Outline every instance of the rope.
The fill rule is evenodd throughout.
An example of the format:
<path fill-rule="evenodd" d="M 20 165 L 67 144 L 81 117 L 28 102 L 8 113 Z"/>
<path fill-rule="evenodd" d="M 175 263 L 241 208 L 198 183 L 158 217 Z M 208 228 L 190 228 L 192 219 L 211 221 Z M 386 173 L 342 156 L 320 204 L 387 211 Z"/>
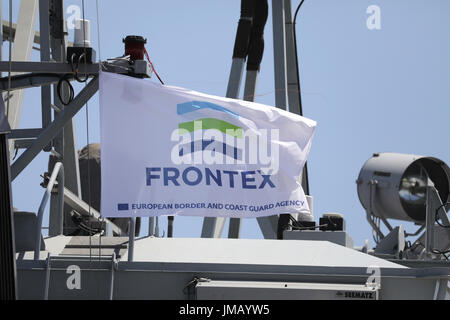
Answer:
<path fill-rule="evenodd" d="M 96 8 L 97 26 L 97 40 L 98 44 L 97 45 L 99 57 L 99 62 L 101 62 L 101 57 L 100 40 L 100 31 L 99 14 L 99 7 L 98 0 L 96 0 Z"/>

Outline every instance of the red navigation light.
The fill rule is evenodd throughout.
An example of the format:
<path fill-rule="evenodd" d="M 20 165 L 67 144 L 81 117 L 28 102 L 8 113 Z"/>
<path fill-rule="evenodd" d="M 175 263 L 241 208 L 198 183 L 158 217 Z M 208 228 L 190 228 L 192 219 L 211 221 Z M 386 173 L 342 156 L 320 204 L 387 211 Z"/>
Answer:
<path fill-rule="evenodd" d="M 132 61 L 137 60 L 143 60 L 144 58 L 144 46 L 147 40 L 140 36 L 127 36 L 123 41 L 125 44 L 125 55 L 129 55 Z"/>

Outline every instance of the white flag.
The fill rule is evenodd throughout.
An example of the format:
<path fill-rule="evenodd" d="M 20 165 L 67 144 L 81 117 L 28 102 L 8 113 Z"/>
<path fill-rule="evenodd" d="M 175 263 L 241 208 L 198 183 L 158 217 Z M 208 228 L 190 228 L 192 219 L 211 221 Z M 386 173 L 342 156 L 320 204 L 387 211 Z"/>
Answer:
<path fill-rule="evenodd" d="M 251 218 L 286 213 L 308 213 L 309 209 L 299 179 L 310 149 L 316 122 L 280 109 L 256 103 L 209 95 L 182 88 L 166 86 L 131 77 L 102 72 L 100 76 L 101 156 L 101 213 L 103 217 L 120 217 L 173 215 Z"/>

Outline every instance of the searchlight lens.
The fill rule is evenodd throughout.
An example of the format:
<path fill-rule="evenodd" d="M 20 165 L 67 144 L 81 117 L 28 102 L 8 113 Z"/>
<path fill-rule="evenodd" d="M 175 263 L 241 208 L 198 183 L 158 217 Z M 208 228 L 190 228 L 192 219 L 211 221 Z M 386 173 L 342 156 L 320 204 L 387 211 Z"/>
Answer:
<path fill-rule="evenodd" d="M 428 176 L 427 172 L 419 162 L 416 162 L 409 166 L 404 173 L 399 185 L 399 196 L 402 204 L 407 214 L 417 220 L 425 220 L 426 190 L 428 180 Z"/>
<path fill-rule="evenodd" d="M 402 178 L 401 183 L 399 190 L 399 195 L 402 200 L 411 204 L 419 205 L 423 205 L 426 200 L 426 177 L 420 176 L 413 175 Z"/>

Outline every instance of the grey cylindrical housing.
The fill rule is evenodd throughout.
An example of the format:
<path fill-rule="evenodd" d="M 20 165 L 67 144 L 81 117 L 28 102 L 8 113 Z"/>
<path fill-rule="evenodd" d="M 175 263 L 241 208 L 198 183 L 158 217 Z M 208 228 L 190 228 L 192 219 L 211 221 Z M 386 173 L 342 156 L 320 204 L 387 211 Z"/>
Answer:
<path fill-rule="evenodd" d="M 414 155 L 391 153 L 376 153 L 365 163 L 360 172 L 357 182 L 357 188 L 359 200 L 365 209 L 371 209 L 374 216 L 423 223 L 426 218 L 426 210 L 425 206 L 426 188 L 428 177 L 434 184 L 443 202 L 447 202 L 449 198 L 450 170 L 448 166 L 442 161 L 436 158 Z M 372 201 L 372 209 L 371 207 L 371 181 L 376 181 L 372 188 L 375 188 Z"/>

